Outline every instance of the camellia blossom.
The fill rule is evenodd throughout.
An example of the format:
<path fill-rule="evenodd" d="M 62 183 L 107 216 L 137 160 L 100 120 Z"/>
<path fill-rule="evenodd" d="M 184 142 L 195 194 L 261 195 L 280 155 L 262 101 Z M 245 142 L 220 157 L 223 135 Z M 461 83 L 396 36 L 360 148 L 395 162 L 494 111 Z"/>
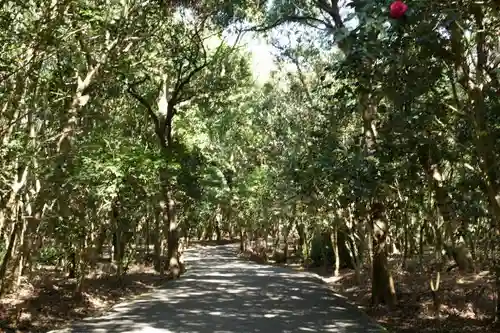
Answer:
<path fill-rule="evenodd" d="M 390 6 L 390 16 L 395 19 L 398 19 L 403 17 L 408 9 L 408 6 L 403 2 L 399 0 L 395 0 Z"/>

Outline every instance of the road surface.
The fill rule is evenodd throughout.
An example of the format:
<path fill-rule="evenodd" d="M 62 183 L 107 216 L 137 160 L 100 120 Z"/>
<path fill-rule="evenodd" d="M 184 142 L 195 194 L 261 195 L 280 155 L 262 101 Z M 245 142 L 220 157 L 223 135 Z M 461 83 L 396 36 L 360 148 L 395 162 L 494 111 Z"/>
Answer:
<path fill-rule="evenodd" d="M 231 245 L 212 247 L 198 247 L 187 250 L 185 254 L 188 270 L 181 279 L 168 282 L 166 287 L 128 302 L 117 305 L 107 314 L 101 317 L 89 318 L 64 330 L 53 331 L 48 333 L 210 333 L 294 333 L 298 332 L 335 333 L 380 333 L 383 329 L 356 308 L 347 304 L 343 299 L 332 294 L 326 286 L 313 276 L 283 268 L 260 265 L 236 258 L 236 247 Z"/>

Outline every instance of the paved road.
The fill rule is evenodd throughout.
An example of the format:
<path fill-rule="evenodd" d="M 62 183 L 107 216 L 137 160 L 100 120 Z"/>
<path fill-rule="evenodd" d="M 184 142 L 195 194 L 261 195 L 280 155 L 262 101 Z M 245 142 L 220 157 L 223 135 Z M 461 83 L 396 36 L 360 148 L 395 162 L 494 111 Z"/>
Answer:
<path fill-rule="evenodd" d="M 133 333 L 280 333 L 311 332 L 324 333 L 328 332 L 365 333 L 381 333 L 381 329 L 355 307 L 350 306 L 342 299 L 335 296 L 313 276 L 283 268 L 260 265 L 237 259 L 235 245 L 213 247 L 199 247 L 185 252 L 188 271 L 181 279 L 169 282 L 165 288 L 126 303 L 115 306 L 109 314 L 96 318 L 90 318 L 65 330 L 53 331 L 53 333 Z"/>

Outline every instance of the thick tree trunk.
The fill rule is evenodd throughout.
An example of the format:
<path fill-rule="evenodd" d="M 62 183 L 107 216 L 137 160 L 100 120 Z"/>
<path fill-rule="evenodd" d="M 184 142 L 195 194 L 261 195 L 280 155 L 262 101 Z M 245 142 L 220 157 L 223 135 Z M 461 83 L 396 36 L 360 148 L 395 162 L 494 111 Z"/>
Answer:
<path fill-rule="evenodd" d="M 163 189 L 162 188 L 164 201 L 163 205 L 162 218 L 164 226 L 167 226 L 167 260 L 165 264 L 165 269 L 173 279 L 179 278 L 183 270 L 179 259 L 179 237 L 178 224 L 176 212 L 176 205 L 171 188 L 170 180 L 167 173 L 167 170 L 162 170 L 161 180 Z"/>

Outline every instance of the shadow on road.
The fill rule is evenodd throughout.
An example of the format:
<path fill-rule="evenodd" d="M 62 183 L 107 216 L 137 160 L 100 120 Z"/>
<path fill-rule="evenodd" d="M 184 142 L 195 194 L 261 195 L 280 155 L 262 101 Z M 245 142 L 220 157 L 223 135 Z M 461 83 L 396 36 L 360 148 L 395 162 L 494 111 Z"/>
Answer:
<path fill-rule="evenodd" d="M 158 290 L 152 295 L 114 307 L 113 312 L 106 316 L 98 318 L 90 318 L 68 330 L 58 332 L 115 332 L 119 333 L 130 332 L 213 333 L 230 333 L 259 332 L 268 333 L 291 332 L 334 332 L 367 333 L 380 332 L 380 328 L 358 310 L 334 295 L 314 278 L 303 273 L 293 272 L 284 268 L 263 266 L 235 259 L 234 246 L 214 247 L 192 249 L 188 255 L 188 272 L 182 279 L 170 282 L 167 288 Z"/>

